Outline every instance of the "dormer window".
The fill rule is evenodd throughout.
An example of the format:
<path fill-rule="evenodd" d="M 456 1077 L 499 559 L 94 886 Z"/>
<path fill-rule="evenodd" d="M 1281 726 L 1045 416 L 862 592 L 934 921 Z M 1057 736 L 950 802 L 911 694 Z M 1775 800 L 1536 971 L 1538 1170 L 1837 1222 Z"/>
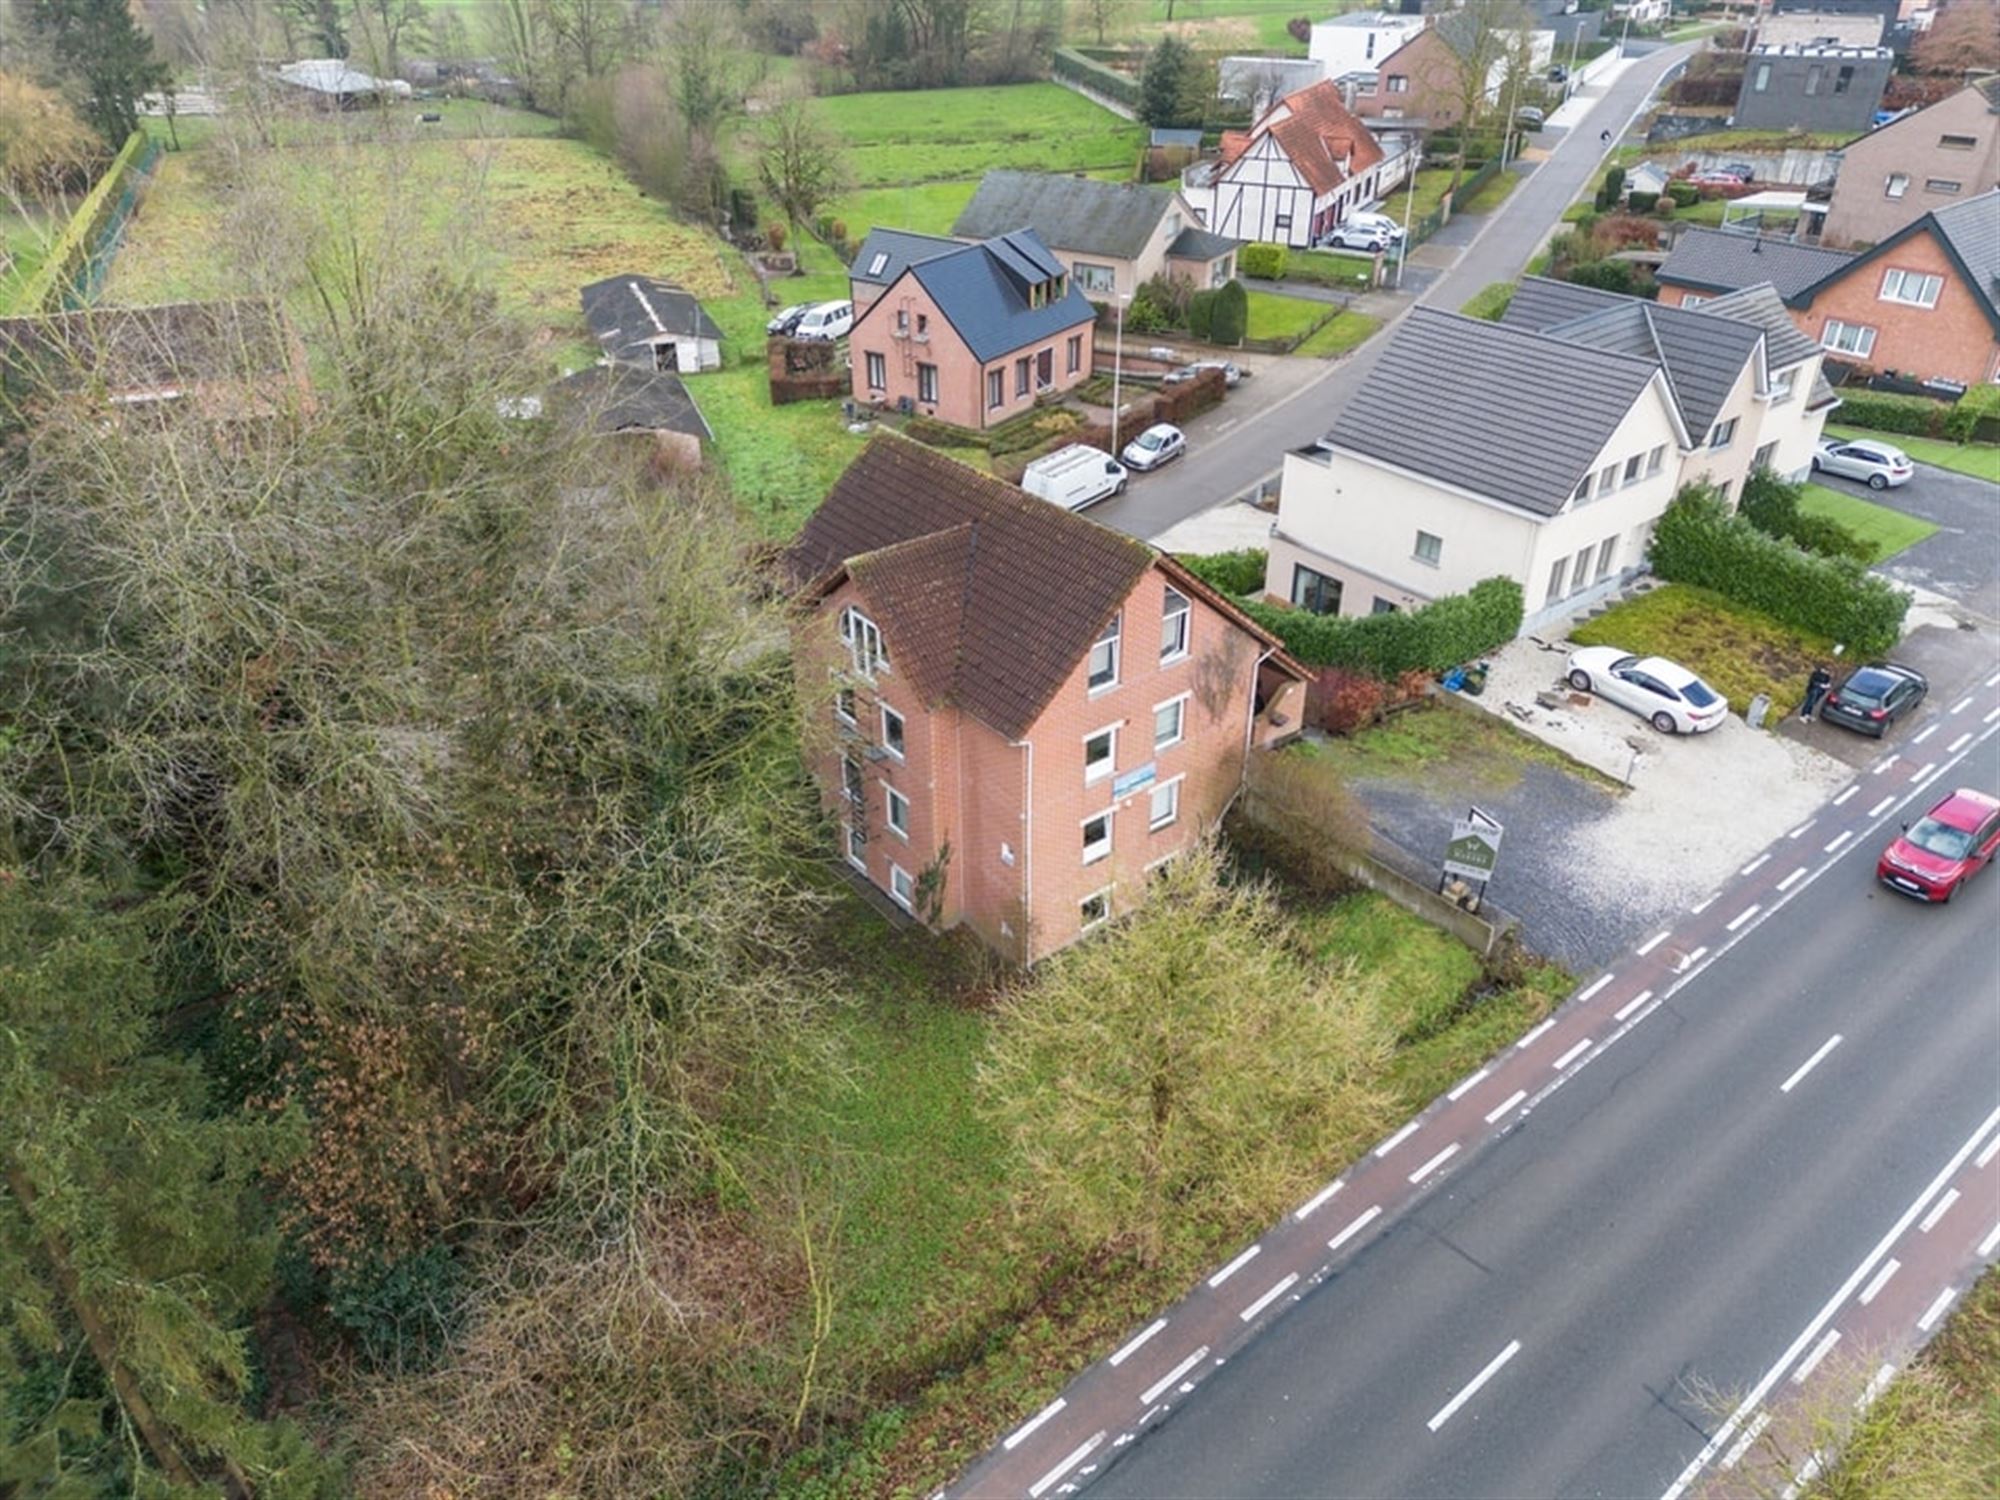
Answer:
<path fill-rule="evenodd" d="M 889 257 L 886 252 L 877 252 L 871 259 L 867 273 L 871 277 L 879 276 L 886 267 Z"/>
<path fill-rule="evenodd" d="M 879 628 L 857 608 L 850 606 L 842 610 L 840 618 L 841 637 L 848 648 L 853 669 L 856 674 L 872 679 L 878 671 L 889 671 L 889 661 Z"/>

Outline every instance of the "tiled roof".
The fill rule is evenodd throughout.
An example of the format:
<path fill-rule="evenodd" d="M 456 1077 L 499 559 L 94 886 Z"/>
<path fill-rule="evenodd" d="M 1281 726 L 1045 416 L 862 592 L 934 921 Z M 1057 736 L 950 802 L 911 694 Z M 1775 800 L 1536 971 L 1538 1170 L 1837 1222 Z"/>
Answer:
<path fill-rule="evenodd" d="M 2000 189 L 1996 189 L 1931 212 L 1930 216 L 1940 233 L 1968 271 L 1976 293 L 1985 303 L 1990 315 L 2000 304 Z"/>
<path fill-rule="evenodd" d="M 281 312 L 254 298 L 132 307 L 101 306 L 51 315 L 0 319 L 0 386 L 23 382 L 41 390 L 69 390 L 97 381 L 115 393 L 295 374 L 293 336 Z"/>
<path fill-rule="evenodd" d="M 581 287 L 579 295 L 585 317 L 605 354 L 613 360 L 653 365 L 652 342 L 664 336 L 721 340 L 722 332 L 693 295 L 672 283 L 630 273 L 609 278 Z"/>
<path fill-rule="evenodd" d="M 850 280 L 857 282 L 886 286 L 894 282 L 911 263 L 957 249 L 960 242 L 950 238 L 879 227 L 871 230 L 857 252 L 849 269 Z"/>
<path fill-rule="evenodd" d="M 1708 316 L 1727 317 L 1756 323 L 1765 330 L 1768 363 L 1772 368 L 1780 369 L 1807 359 L 1820 352 L 1820 346 L 1797 327 L 1774 288 L 1765 283 L 1718 296 L 1703 304 L 1700 311 Z"/>
<path fill-rule="evenodd" d="M 1635 297 L 1614 308 L 1602 310 L 1545 330 L 1548 337 L 1657 361 L 1664 368 L 1687 432 L 1698 442 L 1708 432 L 1746 366 L 1756 361 L 1764 333 L 1757 323 L 1709 315 L 1706 307 L 1699 311 L 1660 306 Z"/>
<path fill-rule="evenodd" d="M 876 612 L 896 671 L 906 674 L 928 704 L 952 703 L 1011 739 L 1024 736 L 1155 558 L 1146 545 L 1037 498 L 912 441 L 886 435 L 874 438 L 842 475 L 786 556 L 798 584 L 835 579 L 843 569 L 862 587 Z"/>
<path fill-rule="evenodd" d="M 1617 293 L 1550 278 L 1527 276 L 1519 283 L 1501 321 L 1506 325 L 1537 332 L 1604 309 L 1622 305 L 1631 299 Z"/>
<path fill-rule="evenodd" d="M 678 375 L 623 365 L 599 365 L 582 370 L 556 383 L 550 393 L 565 409 L 589 420 L 592 430 L 601 433 L 632 431 L 673 431 L 705 439 L 713 438 L 711 430 Z"/>
<path fill-rule="evenodd" d="M 1214 234 L 1197 227 L 1184 228 L 1168 247 L 1167 254 L 1170 258 L 1198 261 L 1211 261 L 1239 249 L 1244 242 L 1228 237 Z"/>
<path fill-rule="evenodd" d="M 984 239 L 1031 227 L 1044 243 L 1065 250 L 1129 260 L 1139 255 L 1175 201 L 1175 194 L 1136 183 L 1104 182 L 1065 174 L 998 170 L 987 172 L 952 230 L 960 239 Z"/>
<path fill-rule="evenodd" d="M 1063 296 L 1034 307 L 1027 291 L 1030 285 L 1065 275 L 1062 267 L 1032 230 L 1021 230 L 914 263 L 907 272 L 921 284 L 978 361 L 986 363 L 1031 343 L 1094 320 L 1095 309 L 1072 280 Z M 873 316 L 879 302 L 863 315 Z"/>
<path fill-rule="evenodd" d="M 1744 233 L 1695 226 L 1686 229 L 1655 276 L 1660 282 L 1705 291 L 1729 291 L 1763 282 L 1771 283 L 1781 297 L 1789 298 L 1846 266 L 1854 257 L 1850 253 L 1768 239 Z"/>
<path fill-rule="evenodd" d="M 1541 516 L 1557 513 L 1661 367 L 1655 360 L 1582 346 L 1512 327 L 1419 306 L 1411 312 L 1335 422 L 1328 441 L 1345 449 Z"/>
<path fill-rule="evenodd" d="M 1347 108 L 1335 83 L 1326 79 L 1282 97 L 1267 114 L 1266 119 L 1283 109 L 1289 117 L 1253 128 L 1253 135 L 1266 133 L 1278 140 L 1288 158 L 1319 194 L 1328 192 L 1383 160 L 1384 154 L 1365 124 Z"/>

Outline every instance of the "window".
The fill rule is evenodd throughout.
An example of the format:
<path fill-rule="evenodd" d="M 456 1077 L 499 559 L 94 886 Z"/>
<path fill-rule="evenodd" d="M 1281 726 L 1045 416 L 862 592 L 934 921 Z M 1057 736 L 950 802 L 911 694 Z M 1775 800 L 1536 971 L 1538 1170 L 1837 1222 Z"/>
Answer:
<path fill-rule="evenodd" d="M 1224 256 L 1213 264 L 1211 271 L 1210 288 L 1219 288 L 1228 282 L 1234 276 L 1234 257 L 1233 253 Z"/>
<path fill-rule="evenodd" d="M 996 368 L 987 373 L 987 397 L 989 408 L 998 408 L 1005 404 L 1005 369 Z"/>
<path fill-rule="evenodd" d="M 1097 731 L 1084 740 L 1084 780 L 1087 785 L 1111 774 L 1115 766 L 1116 730 L 1115 726 Z"/>
<path fill-rule="evenodd" d="M 1604 540 L 1599 547 L 1596 570 L 1596 577 L 1600 582 L 1609 575 L 1615 555 L 1617 537 L 1613 536 Z"/>
<path fill-rule="evenodd" d="M 1111 913 L 1111 893 L 1108 888 L 1085 897 L 1079 904 L 1080 928 L 1086 931 L 1106 921 Z"/>
<path fill-rule="evenodd" d="M 1660 445 L 1651 451 L 1647 458 L 1646 474 L 1650 478 L 1660 473 L 1662 469 L 1667 445 Z"/>
<path fill-rule="evenodd" d="M 1406 75 L 1396 74 L 1390 74 L 1387 79 L 1386 87 L 1388 92 L 1394 94 L 1400 94 L 1408 92 L 1408 79 Z"/>
<path fill-rule="evenodd" d="M 1036 359 L 1035 379 L 1037 390 L 1047 390 L 1053 385 L 1054 371 L 1054 351 L 1052 347 L 1037 352 Z"/>
<path fill-rule="evenodd" d="M 1935 307 L 1944 282 L 1941 276 L 1891 268 L 1885 274 L 1880 293 L 1881 300 L 1928 308 Z"/>
<path fill-rule="evenodd" d="M 1398 606 L 1392 601 L 1381 596 L 1375 596 L 1372 602 L 1371 613 L 1377 615 L 1394 613 L 1398 612 Z"/>
<path fill-rule="evenodd" d="M 1729 447 L 1735 434 L 1738 424 L 1738 418 L 1731 418 L 1715 425 L 1711 431 L 1708 445 L 1711 449 L 1720 450 Z"/>
<path fill-rule="evenodd" d="M 1962 182 L 1955 180 L 1950 180 L 1931 178 L 1926 180 L 1925 187 L 1927 192 L 1945 195 L 1958 195 L 1962 189 Z"/>
<path fill-rule="evenodd" d="M 890 830 L 906 840 L 909 835 L 909 818 L 910 806 L 908 798 L 894 788 L 885 785 L 886 823 Z"/>
<path fill-rule="evenodd" d="M 1607 466 L 1600 471 L 1597 489 L 1600 496 L 1608 493 L 1616 486 L 1618 473 L 1618 465 L 1614 463 Z"/>
<path fill-rule="evenodd" d="M 927 341 L 928 327 L 928 314 L 920 312 L 917 316 L 916 323 L 916 334 L 919 342 Z"/>
<path fill-rule="evenodd" d="M 1184 737 L 1185 711 L 1188 699 L 1183 695 L 1156 707 L 1153 740 L 1154 752 L 1162 751 L 1180 743 Z"/>
<path fill-rule="evenodd" d="M 862 766 L 858 758 L 850 754 L 842 755 L 843 783 L 843 792 L 849 802 L 858 805 L 863 802 L 865 795 L 865 785 Z"/>
<path fill-rule="evenodd" d="M 1949 150 L 1973 150 L 1977 144 L 1976 136 L 1945 134 L 1939 137 L 1939 148 Z"/>
<path fill-rule="evenodd" d="M 1273 219 L 1274 230 L 1290 230 L 1292 220 L 1290 214 L 1276 214 Z"/>
<path fill-rule="evenodd" d="M 1870 327 L 1846 324 L 1830 318 L 1823 328 L 1821 343 L 1824 348 L 1865 359 L 1871 354 L 1877 331 Z"/>
<path fill-rule="evenodd" d="M 1164 590 L 1160 660 L 1162 664 L 1177 660 L 1187 654 L 1189 646 L 1191 608 L 1188 598 L 1170 586 Z"/>
<path fill-rule="evenodd" d="M 1573 593 L 1580 593 L 1588 586 L 1590 570 L 1594 548 L 1587 545 L 1577 553 L 1572 568 L 1571 588 Z"/>
<path fill-rule="evenodd" d="M 1763 63 L 1757 67 L 1752 91 L 1762 92 L 1767 91 L 1772 71 L 1771 64 Z"/>
<path fill-rule="evenodd" d="M 1294 606 L 1322 615 L 1337 615 L 1340 611 L 1342 586 L 1339 580 L 1302 565 L 1295 565 L 1291 594 L 1291 601 Z"/>
<path fill-rule="evenodd" d="M 1573 495 L 1573 502 L 1580 504 L 1590 499 L 1594 474 L 1586 473 Z"/>
<path fill-rule="evenodd" d="M 848 646 L 853 670 L 858 674 L 872 679 L 876 672 L 889 670 L 889 661 L 884 642 L 876 625 L 857 608 L 849 605 L 841 614 L 841 637 Z"/>
<path fill-rule="evenodd" d="M 1772 404 L 1782 404 L 1790 400 L 1794 395 L 1799 369 L 1796 367 L 1777 372 L 1772 376 L 1770 398 Z"/>
<path fill-rule="evenodd" d="M 1017 398 L 1029 395 L 1032 389 L 1031 358 L 1021 357 L 1015 361 L 1015 394 Z"/>
<path fill-rule="evenodd" d="M 1565 582 L 1569 560 L 1567 556 L 1558 559 L 1552 564 L 1545 602 L 1554 603 L 1563 596 Z"/>
<path fill-rule="evenodd" d="M 867 274 L 872 277 L 879 276 L 887 265 L 888 257 L 887 252 L 877 252 L 870 260 Z"/>
<path fill-rule="evenodd" d="M 1088 688 L 1094 692 L 1115 684 L 1118 679 L 1118 667 L 1120 628 L 1120 616 L 1114 615 L 1091 648 L 1088 663 Z"/>
<path fill-rule="evenodd" d="M 1753 458 L 1753 469 L 1769 470 L 1779 444 L 1774 441 L 1761 446 L 1757 449 Z"/>
<path fill-rule="evenodd" d="M 909 873 L 896 864 L 890 863 L 890 895 L 896 902 L 907 910 L 913 910 L 915 892 L 913 879 Z"/>
<path fill-rule="evenodd" d="M 1086 295 L 1094 294 L 1105 296 L 1113 294 L 1116 288 L 1116 276 L 1114 267 L 1077 260 L 1072 267 L 1072 271 Z"/>
<path fill-rule="evenodd" d="M 858 869 L 866 870 L 866 838 L 859 828 L 851 823 L 844 826 L 844 841 L 845 855 L 849 863 Z"/>
<path fill-rule="evenodd" d="M 856 694 L 852 688 L 842 688 L 837 691 L 834 703 L 834 711 L 837 718 L 851 727 L 856 724 Z"/>
<path fill-rule="evenodd" d="M 1640 480 L 1644 458 L 1644 454 L 1634 454 L 1625 462 L 1623 474 L 1623 483 L 1628 486 Z"/>
<path fill-rule="evenodd" d="M 905 759 L 905 721 L 902 715 L 884 703 L 880 707 L 882 723 L 882 745 L 889 753 L 899 760 Z"/>
<path fill-rule="evenodd" d="M 866 356 L 866 375 L 868 388 L 872 391 L 886 391 L 886 359 L 884 354 L 870 351 Z"/>
<path fill-rule="evenodd" d="M 1803 91 L 1806 96 L 1814 96 L 1819 94 L 1824 75 L 1824 67 L 1818 63 L 1809 66 L 1805 79 Z"/>
<path fill-rule="evenodd" d="M 896 313 L 895 332 L 897 337 L 907 336 L 909 329 L 909 313 L 907 309 L 898 309 Z"/>
<path fill-rule="evenodd" d="M 1885 182 L 1885 197 L 1892 199 L 1899 199 L 1905 196 L 1910 180 L 1908 173 L 1893 172 L 1887 175 Z"/>
<path fill-rule="evenodd" d="M 1419 529 L 1416 535 L 1414 557 L 1419 561 L 1435 567 L 1441 564 L 1442 538 Z"/>
<path fill-rule="evenodd" d="M 1082 822 L 1082 863 L 1087 865 L 1109 856 L 1112 848 L 1112 836 L 1111 832 L 1112 814 L 1107 811 L 1092 816 Z"/>
<path fill-rule="evenodd" d="M 1851 85 L 1855 70 L 1852 65 L 1841 65 L 1836 75 L 1834 89 L 1836 95 L 1846 93 Z"/>
<path fill-rule="evenodd" d="M 1684 292 L 1679 306 L 1690 309 L 1698 307 L 1711 299 L 1706 296 Z"/>
<path fill-rule="evenodd" d="M 1177 821 L 1181 779 L 1177 779 L 1156 787 L 1152 790 L 1149 823 L 1149 831 L 1158 831 L 1171 825 Z"/>
<path fill-rule="evenodd" d="M 935 405 L 939 399 L 938 369 L 934 364 L 918 363 L 917 370 L 918 401 Z"/>
<path fill-rule="evenodd" d="M 1081 370 L 1082 360 L 1082 335 L 1078 334 L 1068 337 L 1066 348 L 1066 373 L 1075 374 Z"/>

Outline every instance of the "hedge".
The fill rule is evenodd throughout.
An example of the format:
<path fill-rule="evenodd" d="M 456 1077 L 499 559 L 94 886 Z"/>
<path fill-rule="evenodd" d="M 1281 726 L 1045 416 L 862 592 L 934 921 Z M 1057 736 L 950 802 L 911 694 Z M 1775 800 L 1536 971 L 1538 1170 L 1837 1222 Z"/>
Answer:
<path fill-rule="evenodd" d="M 1059 77 L 1064 77 L 1136 111 L 1142 100 L 1137 80 L 1104 66 L 1069 47 L 1058 47 L 1053 51 L 1052 72 Z"/>
<path fill-rule="evenodd" d="M 1242 549 L 1212 554 L 1180 557 L 1176 560 L 1212 587 L 1232 598 L 1263 592 L 1269 554 L 1263 549 Z"/>
<path fill-rule="evenodd" d="M 1513 282 L 1495 282 L 1484 287 L 1463 305 L 1460 311 L 1463 315 L 1497 322 L 1502 321 L 1517 289 Z"/>
<path fill-rule="evenodd" d="M 2000 442 L 2000 385 L 1988 383 L 1968 391 L 1947 413 L 1943 424 L 1946 437 L 1959 442 Z"/>
<path fill-rule="evenodd" d="M 1255 279 L 1278 280 L 1285 276 L 1289 257 L 1287 247 L 1267 242 L 1253 242 L 1244 246 L 1238 255 L 1238 268 L 1241 275 Z"/>
<path fill-rule="evenodd" d="M 1763 534 L 1791 541 L 1805 550 L 1826 556 L 1848 557 L 1865 564 L 1874 560 L 1874 546 L 1832 517 L 1800 512 L 1799 507 L 1805 485 L 1783 481 L 1767 469 L 1758 468 L 1745 481 L 1739 513 Z"/>
<path fill-rule="evenodd" d="M 1910 596 L 1851 559 L 1810 555 L 1791 543 L 1764 534 L 1743 517 L 1732 515 L 1711 488 L 1691 486 L 1678 495 L 1657 524 L 1650 551 L 1652 570 L 1661 579 L 1707 587 L 1802 630 L 1831 637 L 1864 654 L 1886 650 L 1899 639 Z"/>
<path fill-rule="evenodd" d="M 1930 398 L 1875 391 L 1842 389 L 1837 420 L 1844 424 L 1879 431 L 1930 437 L 1943 437 L 1951 409 Z"/>
<path fill-rule="evenodd" d="M 1248 305 L 1246 292 L 1239 280 L 1232 279 L 1216 290 L 1211 317 L 1211 340 L 1218 345 L 1233 347 L 1242 344 L 1247 330 Z"/>
<path fill-rule="evenodd" d="M 1239 601 L 1252 618 L 1279 637 L 1287 650 L 1306 665 L 1349 667 L 1389 681 L 1410 670 L 1436 674 L 1497 647 L 1519 635 L 1523 617 L 1522 587 L 1511 578 L 1497 577 L 1484 580 L 1464 594 L 1448 596 L 1413 611 L 1353 616 L 1320 615 L 1254 600 Z"/>

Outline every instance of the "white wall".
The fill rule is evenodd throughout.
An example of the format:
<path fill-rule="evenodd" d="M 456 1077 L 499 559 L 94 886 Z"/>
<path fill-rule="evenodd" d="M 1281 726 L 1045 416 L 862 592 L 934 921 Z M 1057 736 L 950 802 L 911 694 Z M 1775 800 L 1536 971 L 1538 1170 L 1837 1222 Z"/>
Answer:
<path fill-rule="evenodd" d="M 1321 22 L 1313 24 L 1309 44 L 1309 58 L 1324 65 L 1324 76 L 1337 78 L 1346 72 L 1372 70 L 1382 60 L 1414 36 L 1425 25 L 1423 16 L 1378 15 L 1376 24 L 1364 26 Z"/>

